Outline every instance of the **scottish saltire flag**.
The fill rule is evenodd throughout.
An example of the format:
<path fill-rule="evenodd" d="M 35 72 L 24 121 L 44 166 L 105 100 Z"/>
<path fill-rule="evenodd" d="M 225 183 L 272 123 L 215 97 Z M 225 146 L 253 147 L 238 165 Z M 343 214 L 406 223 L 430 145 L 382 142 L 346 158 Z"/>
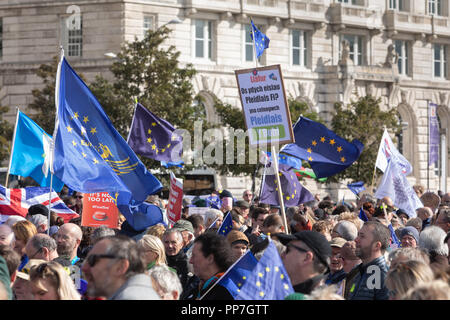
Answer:
<path fill-rule="evenodd" d="M 243 283 L 238 293 L 235 297 L 235 300 L 283 300 L 288 295 L 294 293 L 294 291 L 289 277 L 286 271 L 280 256 L 272 240 L 270 241 L 261 258 L 248 277 Z"/>
<path fill-rule="evenodd" d="M 385 129 L 381 140 L 377 156 L 376 163 L 376 167 L 380 169 L 383 173 L 387 170 L 388 162 L 392 156 L 396 157 L 398 165 L 402 166 L 402 172 L 408 175 L 412 172 L 412 167 L 408 161 L 397 149 L 391 139 L 388 133 L 387 129 Z"/>
<path fill-rule="evenodd" d="M 114 127 L 94 95 L 71 67 L 63 56 L 58 69 L 55 99 L 57 108 L 54 139 L 54 158 L 53 168 L 54 174 L 70 188 L 85 193 L 108 192 L 116 203 L 119 209 L 131 225 L 134 227 L 133 210 L 146 199 L 148 195 L 158 192 L 162 187 L 161 183 L 148 171 L 130 147 Z"/>
<path fill-rule="evenodd" d="M 358 182 L 347 184 L 347 187 L 356 195 L 357 195 L 361 192 L 367 189 L 364 186 L 364 182 L 362 181 L 360 181 Z"/>
<path fill-rule="evenodd" d="M 247 280 L 258 263 L 258 261 L 249 249 L 245 254 L 238 259 L 217 282 L 217 285 L 220 285 L 226 288 L 233 297 L 234 299 L 239 294 L 241 289 L 243 285 Z"/>
<path fill-rule="evenodd" d="M 440 141 L 439 128 L 439 124 L 437 116 L 437 104 L 433 103 L 429 103 L 429 151 L 428 149 L 429 154 L 428 165 L 434 164 L 438 161 L 439 155 L 439 145 Z"/>
<path fill-rule="evenodd" d="M 401 245 L 401 243 L 397 236 L 396 237 L 395 230 L 393 228 L 392 224 L 389 224 L 388 228 L 389 228 L 391 236 L 391 239 L 390 248 L 393 249 L 399 248 Z"/>
<path fill-rule="evenodd" d="M 66 206 L 64 202 L 60 199 L 57 193 L 53 190 L 49 198 L 49 187 L 31 187 L 14 189 L 5 187 L 0 185 L 0 221 L 4 222 L 12 215 L 19 215 L 25 217 L 30 206 L 37 204 L 41 204 L 45 206 L 48 206 L 50 198 L 51 206 L 51 210 L 55 212 L 67 222 L 74 218 L 79 217 L 78 214 Z"/>
<path fill-rule="evenodd" d="M 178 162 L 181 160 L 182 148 L 182 137 L 174 133 L 175 129 L 170 123 L 165 120 L 158 117 L 139 103 L 137 103 L 134 114 L 128 138 L 128 144 L 134 152 L 141 155 L 155 160 L 167 162 Z"/>
<path fill-rule="evenodd" d="M 284 205 L 287 207 L 293 207 L 306 202 L 314 200 L 314 196 L 305 188 L 300 183 L 292 167 L 281 164 L 279 164 L 279 173 Z M 273 205 L 280 205 L 278 197 L 278 187 L 279 189 L 277 178 L 274 174 L 267 174 L 262 189 L 260 202 L 263 203 Z"/>
<path fill-rule="evenodd" d="M 232 217 L 231 212 L 232 211 L 228 212 L 223 221 L 217 233 L 221 235 L 226 236 L 233 228 Z"/>
<path fill-rule="evenodd" d="M 417 215 L 415 210 L 424 206 L 409 183 L 403 170 L 404 168 L 396 156 L 391 156 L 388 165 L 376 192 L 375 195 L 376 199 L 381 199 L 386 196 L 390 197 L 396 207 L 404 210 L 408 214 L 409 218 L 415 218 Z"/>
<path fill-rule="evenodd" d="M 51 153 L 50 149 L 52 138 L 30 118 L 22 112 L 18 111 L 15 133 L 13 140 L 12 155 L 10 165 L 10 174 L 19 175 L 25 177 L 32 177 L 41 187 L 50 187 L 51 176 L 49 171 L 50 165 L 50 159 Z M 65 184 L 56 177 L 53 177 L 52 186 L 58 193 Z"/>
<path fill-rule="evenodd" d="M 322 124 L 301 116 L 294 126 L 295 143 L 285 145 L 279 152 L 288 154 L 308 162 L 318 178 L 328 177 L 343 171 L 359 158 L 364 146 L 360 141 L 354 139 L 351 143 L 339 136 Z"/>
<path fill-rule="evenodd" d="M 359 215 L 358 214 L 359 219 L 360 219 L 365 222 L 369 220 L 367 216 L 362 208 L 360 208 Z"/>
<path fill-rule="evenodd" d="M 269 45 L 270 39 L 255 26 L 252 20 L 251 19 L 252 31 L 252 39 L 253 37 L 256 53 L 256 58 L 258 59 L 263 53 L 265 49 L 269 47 Z"/>

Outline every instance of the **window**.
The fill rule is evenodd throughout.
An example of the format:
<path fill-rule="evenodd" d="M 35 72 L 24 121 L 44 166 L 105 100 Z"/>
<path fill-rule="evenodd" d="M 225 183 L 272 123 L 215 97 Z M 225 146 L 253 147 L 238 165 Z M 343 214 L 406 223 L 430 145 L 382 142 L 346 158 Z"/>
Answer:
<path fill-rule="evenodd" d="M 348 4 L 356 5 L 358 4 L 357 1 L 358 0 L 338 0 L 338 2 Z"/>
<path fill-rule="evenodd" d="M 439 78 L 447 78 L 447 46 L 440 44 L 434 44 L 434 52 L 433 56 L 434 58 L 433 69 L 434 77 Z"/>
<path fill-rule="evenodd" d="M 143 30 L 144 36 L 145 36 L 148 30 L 153 30 L 154 28 L 154 17 L 152 16 L 144 16 L 143 23 Z"/>
<path fill-rule="evenodd" d="M 208 59 L 212 60 L 212 31 L 213 25 L 212 21 L 202 20 L 194 20 L 194 24 L 195 58 L 199 58 Z"/>
<path fill-rule="evenodd" d="M 81 20 L 79 25 L 79 29 L 73 26 L 72 27 L 67 29 L 67 55 L 70 57 L 81 57 L 82 55 L 82 20 Z"/>
<path fill-rule="evenodd" d="M 255 53 L 254 51 L 252 35 L 252 29 L 251 24 L 245 24 L 244 27 L 245 36 L 244 37 L 244 48 L 245 52 L 244 53 L 246 62 L 253 62 Z M 265 33 L 263 29 L 263 26 L 259 25 L 255 26 L 263 33 Z M 266 51 L 264 51 L 264 53 L 259 57 L 258 61 L 260 62 Z"/>
<path fill-rule="evenodd" d="M 3 55 L 3 21 L 1 17 L 0 20 L 0 59 Z"/>
<path fill-rule="evenodd" d="M 403 0 L 389 0 L 389 9 L 401 11 L 405 10 L 404 9 Z"/>
<path fill-rule="evenodd" d="M 292 30 L 292 64 L 295 65 L 302 66 L 306 67 L 307 65 L 307 34 L 305 31 L 297 30 Z"/>
<path fill-rule="evenodd" d="M 349 43 L 350 50 L 349 55 L 350 59 L 354 62 L 355 65 L 362 65 L 363 63 L 363 38 L 362 36 L 354 35 L 342 35 L 340 43 L 339 41 L 340 47 L 340 51 L 341 53 L 342 40 L 347 40 Z"/>
<path fill-rule="evenodd" d="M 428 14 L 433 15 L 441 15 L 442 13 L 442 1 L 440 0 L 428 0 Z"/>
<path fill-rule="evenodd" d="M 408 75 L 409 73 L 409 44 L 407 41 L 401 40 L 395 40 L 394 43 L 395 49 L 398 55 L 398 70 L 400 74 L 404 75 Z"/>

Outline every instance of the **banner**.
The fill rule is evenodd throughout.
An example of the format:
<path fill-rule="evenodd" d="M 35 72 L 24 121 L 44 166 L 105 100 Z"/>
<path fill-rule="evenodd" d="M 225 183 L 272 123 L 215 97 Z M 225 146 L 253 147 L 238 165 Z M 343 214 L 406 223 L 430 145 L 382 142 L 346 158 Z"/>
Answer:
<path fill-rule="evenodd" d="M 170 171 L 170 189 L 168 203 L 167 215 L 170 223 L 174 224 L 176 222 L 181 218 L 182 207 L 183 191 L 183 180 L 176 178 L 174 174 Z"/>
<path fill-rule="evenodd" d="M 434 103 L 429 103 L 429 151 L 428 149 L 429 154 L 429 158 L 428 165 L 434 164 L 438 161 L 439 155 L 439 144 L 440 140 L 439 129 L 439 124 L 437 116 L 437 105 Z"/>
<path fill-rule="evenodd" d="M 100 193 L 92 193 L 84 194 L 83 201 L 83 211 L 81 225 L 83 226 L 94 227 L 105 226 L 109 228 L 116 229 L 118 228 L 118 209 L 113 200 L 111 196 L 106 192 Z"/>

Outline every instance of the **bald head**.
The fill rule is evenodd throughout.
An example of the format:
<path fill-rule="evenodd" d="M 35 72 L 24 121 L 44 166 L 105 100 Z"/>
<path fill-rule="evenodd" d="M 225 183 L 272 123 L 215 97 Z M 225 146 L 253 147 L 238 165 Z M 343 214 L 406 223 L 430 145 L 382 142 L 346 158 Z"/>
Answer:
<path fill-rule="evenodd" d="M 427 219 L 432 217 L 433 216 L 433 212 L 431 208 L 427 207 L 421 207 L 423 208 L 419 208 L 416 210 L 417 216 L 418 217 L 422 220 L 427 220 Z"/>
<path fill-rule="evenodd" d="M 77 225 L 72 223 L 66 223 L 61 226 L 58 231 L 56 235 L 57 247 L 57 251 L 60 256 L 69 256 L 71 260 L 76 257 L 77 250 L 80 244 L 82 237 L 82 232 L 81 228 Z"/>
<path fill-rule="evenodd" d="M 0 245 L 5 245 L 10 246 L 14 238 L 14 234 L 10 226 L 6 224 L 2 224 L 1 226 L 0 224 Z"/>

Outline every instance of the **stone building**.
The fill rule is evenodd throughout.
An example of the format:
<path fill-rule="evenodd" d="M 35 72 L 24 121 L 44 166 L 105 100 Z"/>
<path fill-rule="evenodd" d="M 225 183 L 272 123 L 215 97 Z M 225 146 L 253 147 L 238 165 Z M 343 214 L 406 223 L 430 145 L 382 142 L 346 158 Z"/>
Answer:
<path fill-rule="evenodd" d="M 11 107 L 20 106 L 23 110 L 32 101 L 31 90 L 42 85 L 33 71 L 41 64 L 49 62 L 62 45 L 71 64 L 91 81 L 98 73 L 108 74 L 107 70 L 112 61 L 108 56 L 118 52 L 122 43 L 144 35 L 146 29 L 154 29 L 166 24 L 173 30 L 168 44 L 177 45 L 182 63 L 193 63 L 198 72 L 194 82 L 195 91 L 204 97 L 207 117 L 211 121 L 218 121 L 212 105 L 212 97 L 241 108 L 234 70 L 255 67 L 252 42 L 249 35 L 251 18 L 270 39 L 270 47 L 259 60 L 259 66 L 281 64 L 287 95 L 304 102 L 326 120 L 330 121 L 335 101 L 349 102 L 357 96 L 369 94 L 382 99 L 383 109 L 398 108 L 404 130 L 399 138 L 399 149 L 415 167 L 409 178 L 412 184 L 420 183 L 433 189 L 449 190 L 450 181 L 449 148 L 450 129 L 449 86 L 450 21 L 449 0 L 164 0 L 88 0 L 71 1 L 3 0 L 0 4 L 0 103 Z M 429 167 L 427 161 L 428 102 L 436 102 L 440 128 L 440 159 Z M 216 177 L 219 188 L 235 190 L 239 198 L 242 188 L 252 186 L 248 177 Z M 340 198 L 348 192 L 335 187 L 323 187 L 307 182 L 307 186 L 323 194 L 330 192 Z M 13 122 L 14 115 L 12 110 L 9 119 Z"/>

